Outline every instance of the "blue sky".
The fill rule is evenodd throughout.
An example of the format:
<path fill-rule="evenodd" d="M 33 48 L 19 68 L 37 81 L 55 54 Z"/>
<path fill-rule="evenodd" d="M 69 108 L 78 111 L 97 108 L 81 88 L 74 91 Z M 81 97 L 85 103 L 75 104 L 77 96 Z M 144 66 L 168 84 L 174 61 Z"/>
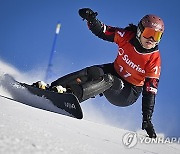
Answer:
<path fill-rule="evenodd" d="M 142 0 L 136 1 L 132 0 L 128 1 L 114 0 L 109 0 L 105 1 L 101 0 L 96 1 L 90 0 L 17 0 L 0 0 L 0 59 L 14 66 L 22 72 L 26 72 L 36 68 L 40 68 L 43 74 L 46 69 L 53 42 L 56 23 L 60 20 L 61 26 L 60 34 L 57 39 L 56 50 L 53 59 L 53 79 L 55 79 L 62 75 L 75 71 L 90 65 L 112 62 L 116 56 L 117 52 L 117 45 L 101 40 L 93 35 L 88 29 L 85 22 L 82 21 L 78 14 L 78 8 L 88 7 L 91 8 L 99 13 L 98 19 L 106 24 L 114 26 L 124 27 L 131 23 L 137 24 L 140 19 L 146 14 L 157 14 L 165 21 L 165 32 L 161 41 L 160 46 L 162 61 L 162 71 L 156 103 L 155 111 L 153 120 L 156 127 L 157 131 L 173 136 L 180 136 L 179 129 L 180 131 L 180 116 L 179 77 L 180 73 L 179 69 L 180 63 L 179 59 L 180 55 L 179 48 L 179 34 L 180 20 L 179 16 L 180 12 L 178 6 L 178 0 L 171 0 L 171 2 L 161 0 L 155 1 L 146 1 Z M 116 126 L 121 127 L 124 118 L 128 117 L 129 122 L 133 125 L 135 129 L 141 125 L 141 99 L 139 99 L 137 103 L 130 107 L 125 108 L 121 108 L 110 105 L 104 98 L 101 99 L 97 98 L 96 101 L 102 102 L 97 105 L 100 111 L 112 116 L 107 116 L 107 121 L 112 124 L 116 120 Z"/>

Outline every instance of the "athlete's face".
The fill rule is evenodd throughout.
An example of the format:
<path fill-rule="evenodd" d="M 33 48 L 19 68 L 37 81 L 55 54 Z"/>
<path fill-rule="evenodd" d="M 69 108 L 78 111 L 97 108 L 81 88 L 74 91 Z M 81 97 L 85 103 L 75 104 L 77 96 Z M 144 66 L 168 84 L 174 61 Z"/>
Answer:
<path fill-rule="evenodd" d="M 149 49 L 154 48 L 157 44 L 156 40 L 155 42 L 154 39 L 152 37 L 148 38 L 146 38 L 141 35 L 140 40 L 142 44 L 142 45 L 145 49 Z"/>

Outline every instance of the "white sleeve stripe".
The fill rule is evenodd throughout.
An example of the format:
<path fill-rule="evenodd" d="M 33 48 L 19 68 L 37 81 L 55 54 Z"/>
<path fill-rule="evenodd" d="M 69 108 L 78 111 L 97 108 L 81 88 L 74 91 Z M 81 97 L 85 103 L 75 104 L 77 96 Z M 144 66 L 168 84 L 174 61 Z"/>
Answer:
<path fill-rule="evenodd" d="M 149 92 L 151 92 L 155 94 L 157 94 L 157 89 L 152 87 L 149 87 Z"/>
<path fill-rule="evenodd" d="M 103 24 L 103 29 L 104 27 L 103 32 L 104 34 L 106 31 L 106 26 L 107 25 Z"/>

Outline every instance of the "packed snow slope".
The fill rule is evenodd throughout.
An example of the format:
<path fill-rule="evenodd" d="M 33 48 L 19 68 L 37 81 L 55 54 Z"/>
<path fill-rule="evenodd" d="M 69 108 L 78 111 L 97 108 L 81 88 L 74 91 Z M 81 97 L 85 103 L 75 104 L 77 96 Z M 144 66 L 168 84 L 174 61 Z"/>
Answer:
<path fill-rule="evenodd" d="M 57 108 L 50 104 L 45 100 L 35 97 L 33 97 L 30 93 L 26 92 L 27 93 L 15 93 L 20 97 L 25 97 L 21 99 L 28 101 L 24 104 L 14 101 L 10 100 L 0 97 L 0 154 L 17 154 L 21 153 L 24 154 L 43 153 L 47 154 L 52 153 L 77 154 L 140 154 L 144 153 L 149 154 L 180 154 L 180 148 L 179 144 L 175 143 L 163 144 L 162 143 L 156 144 L 150 144 L 137 142 L 137 144 L 132 143 L 133 147 L 129 148 L 123 144 L 124 135 L 130 131 L 105 125 L 106 124 L 99 124 L 92 121 L 84 120 L 86 119 L 80 120 L 76 119 L 59 114 Z M 10 66 L 0 61 L 0 94 L 5 96 L 14 97 L 12 93 L 14 89 L 9 88 L 11 87 L 5 88 L 11 81 L 4 77 L 6 73 L 10 74 L 18 80 L 26 82 L 30 82 L 35 79 L 28 77 L 28 74 L 21 73 L 17 70 Z M 141 132 L 137 132 L 139 137 L 145 137 Z"/>
<path fill-rule="evenodd" d="M 99 124 L 84 120 L 79 120 L 69 117 L 68 117 L 55 113 L 39 109 L 15 102 L 7 100 L 0 98 L 0 153 L 5 154 L 14 153 L 12 154 L 20 153 L 24 154 L 43 153 L 54 153 L 77 154 L 125 154 L 140 154 L 144 153 L 149 154 L 180 154 L 180 149 L 179 145 L 173 144 L 138 144 L 134 147 L 129 149 L 123 145 L 122 141 L 123 135 L 129 131 L 117 128 Z"/>

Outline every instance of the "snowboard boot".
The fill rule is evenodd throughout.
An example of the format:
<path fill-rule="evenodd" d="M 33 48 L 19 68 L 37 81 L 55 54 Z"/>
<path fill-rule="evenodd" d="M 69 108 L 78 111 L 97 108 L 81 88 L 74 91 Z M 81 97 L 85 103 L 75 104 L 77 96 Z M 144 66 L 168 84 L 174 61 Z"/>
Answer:
<path fill-rule="evenodd" d="M 64 93 L 68 90 L 60 85 L 59 85 L 57 86 L 50 87 L 49 91 L 50 90 L 58 93 Z"/>
<path fill-rule="evenodd" d="M 40 89 L 47 90 L 49 86 L 50 85 L 46 84 L 44 81 L 38 81 L 36 82 L 31 85 Z"/>

